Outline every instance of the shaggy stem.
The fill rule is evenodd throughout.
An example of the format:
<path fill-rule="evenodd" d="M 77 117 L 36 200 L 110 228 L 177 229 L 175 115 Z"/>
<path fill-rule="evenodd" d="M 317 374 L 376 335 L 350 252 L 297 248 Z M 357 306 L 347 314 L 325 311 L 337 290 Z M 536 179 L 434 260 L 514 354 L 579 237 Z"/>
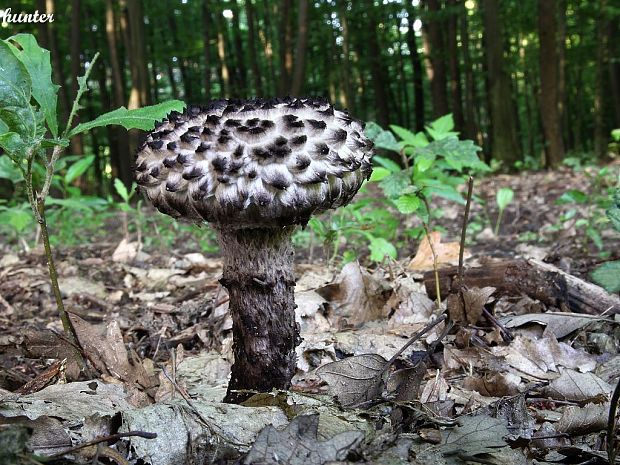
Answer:
<path fill-rule="evenodd" d="M 294 227 L 256 229 L 220 230 L 218 236 L 224 259 L 222 283 L 228 290 L 230 311 L 233 321 L 233 350 L 235 359 L 232 369 L 231 378 L 224 401 L 230 403 L 241 403 L 255 392 L 268 392 L 274 389 L 289 389 L 296 364 L 295 347 L 300 343 L 299 328 L 295 321 L 294 285 L 295 281 L 293 260 L 294 254 L 291 238 Z"/>

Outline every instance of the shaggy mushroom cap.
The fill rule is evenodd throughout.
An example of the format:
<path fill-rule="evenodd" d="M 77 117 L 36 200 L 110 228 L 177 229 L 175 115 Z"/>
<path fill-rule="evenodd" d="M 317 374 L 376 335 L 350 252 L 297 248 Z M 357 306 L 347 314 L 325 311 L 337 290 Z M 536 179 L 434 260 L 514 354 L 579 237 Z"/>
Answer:
<path fill-rule="evenodd" d="M 160 211 L 176 218 L 197 222 L 207 221 L 231 228 L 251 228 L 306 224 L 312 215 L 348 203 L 371 173 L 372 142 L 363 135 L 363 123 L 350 117 L 346 112 L 335 110 L 326 99 L 221 100 L 212 102 L 207 107 L 192 107 L 182 114 L 174 112 L 150 133 L 139 149 L 136 162 L 136 179 L 145 194 Z"/>

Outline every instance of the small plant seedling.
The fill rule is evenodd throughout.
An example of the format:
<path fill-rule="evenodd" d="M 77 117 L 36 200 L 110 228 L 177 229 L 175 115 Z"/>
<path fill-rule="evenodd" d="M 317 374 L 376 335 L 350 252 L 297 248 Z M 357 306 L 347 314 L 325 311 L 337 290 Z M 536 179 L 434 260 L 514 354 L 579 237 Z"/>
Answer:
<path fill-rule="evenodd" d="M 609 292 L 620 292 L 620 260 L 605 262 L 594 270 L 591 276 L 594 281 L 605 288 Z M 616 188 L 612 196 L 612 204 L 606 211 L 607 216 L 612 226 L 616 231 L 620 232 L 620 188 Z"/>
<path fill-rule="evenodd" d="M 505 187 L 499 189 L 496 195 L 496 202 L 499 210 L 498 215 L 495 226 L 494 231 L 495 236 L 499 235 L 499 230 L 503 214 L 506 208 L 512 201 L 514 197 L 514 191 L 509 188 Z"/>

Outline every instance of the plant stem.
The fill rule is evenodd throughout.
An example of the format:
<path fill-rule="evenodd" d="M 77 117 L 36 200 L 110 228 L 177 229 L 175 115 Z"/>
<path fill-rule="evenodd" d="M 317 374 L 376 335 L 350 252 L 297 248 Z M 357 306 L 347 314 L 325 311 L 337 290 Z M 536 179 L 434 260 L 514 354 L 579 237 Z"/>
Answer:
<path fill-rule="evenodd" d="M 436 300 L 437 308 L 438 312 L 441 308 L 441 297 L 439 279 L 437 257 L 433 242 L 431 240 L 430 230 L 429 226 L 426 221 L 422 221 L 423 226 L 425 230 L 427 240 L 428 240 L 433 258 L 433 264 L 435 283 L 437 299 Z M 430 206 L 426 197 L 421 197 L 425 205 L 428 214 L 429 222 L 430 224 Z"/>
<path fill-rule="evenodd" d="M 38 220 L 41 230 L 41 234 L 43 241 L 48 266 L 48 270 L 52 287 L 52 291 L 54 295 L 57 307 L 62 323 L 65 332 L 75 346 L 79 347 L 78 339 L 75 333 L 75 329 L 72 324 L 65 309 L 58 282 L 58 277 L 56 268 L 53 259 L 45 215 L 45 207 L 43 199 L 39 198 L 36 205 L 39 219 Z"/>
<path fill-rule="evenodd" d="M 458 274 L 460 283 L 462 283 L 463 278 L 464 266 L 464 252 L 466 239 L 466 235 L 469 216 L 473 191 L 474 179 L 471 175 L 468 180 L 468 188 L 467 197 L 462 227 L 459 254 Z"/>
<path fill-rule="evenodd" d="M 494 230 L 494 235 L 498 237 L 499 229 L 503 213 L 503 209 L 500 209 L 498 215 Z"/>

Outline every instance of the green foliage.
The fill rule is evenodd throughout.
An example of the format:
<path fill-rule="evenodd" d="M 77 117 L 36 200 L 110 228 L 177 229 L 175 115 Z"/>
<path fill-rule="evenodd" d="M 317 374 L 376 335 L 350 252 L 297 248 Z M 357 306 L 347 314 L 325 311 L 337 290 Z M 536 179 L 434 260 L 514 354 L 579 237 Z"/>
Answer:
<path fill-rule="evenodd" d="M 503 213 L 508 205 L 511 203 L 514 197 L 514 192 L 511 188 L 503 187 L 505 188 L 500 188 L 496 194 L 496 202 L 499 211 L 495 226 L 494 233 L 496 236 L 499 234 L 499 230 Z"/>
<path fill-rule="evenodd" d="M 592 272 L 591 276 L 594 281 L 604 287 L 609 292 L 620 292 L 620 260 L 607 262 L 601 265 Z M 616 188 L 611 196 L 612 203 L 606 212 L 613 228 L 618 232 L 620 232 L 620 188 Z"/>

